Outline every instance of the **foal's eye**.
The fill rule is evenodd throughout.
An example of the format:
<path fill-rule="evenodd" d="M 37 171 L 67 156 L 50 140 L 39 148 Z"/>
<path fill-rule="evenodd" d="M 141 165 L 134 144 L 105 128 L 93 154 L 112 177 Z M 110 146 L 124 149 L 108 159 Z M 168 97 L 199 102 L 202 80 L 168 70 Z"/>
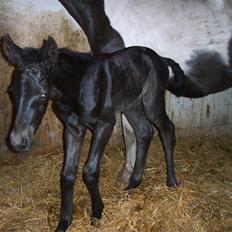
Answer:
<path fill-rule="evenodd" d="M 41 94 L 41 98 L 44 99 L 46 98 L 46 94 Z"/>
<path fill-rule="evenodd" d="M 41 71 L 37 69 L 34 69 L 30 70 L 30 72 L 32 75 L 39 76 L 41 73 Z"/>

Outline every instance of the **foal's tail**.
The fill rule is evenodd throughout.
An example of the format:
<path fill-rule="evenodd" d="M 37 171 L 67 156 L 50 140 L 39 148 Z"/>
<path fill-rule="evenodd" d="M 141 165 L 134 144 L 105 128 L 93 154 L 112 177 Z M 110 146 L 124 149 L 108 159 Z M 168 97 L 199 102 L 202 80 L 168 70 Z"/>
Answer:
<path fill-rule="evenodd" d="M 196 98 L 203 97 L 210 94 L 220 92 L 232 87 L 232 37 L 228 44 L 228 49 L 229 65 L 225 62 L 220 54 L 216 52 L 212 51 L 197 51 L 191 58 L 187 63 L 188 67 L 188 71 L 186 74 L 178 75 L 174 73 L 174 77 L 169 80 L 168 87 L 167 89 L 172 93 L 177 96 L 181 96 L 191 98 Z"/>
<path fill-rule="evenodd" d="M 174 92 L 178 94 L 178 91 L 182 88 L 185 77 L 184 72 L 181 68 L 180 65 L 173 60 L 169 58 L 163 57 L 162 58 L 163 62 L 168 66 L 171 67 L 172 70 L 174 74 L 174 76 L 173 76 L 169 79 L 167 88 L 170 92 L 174 93 Z"/>

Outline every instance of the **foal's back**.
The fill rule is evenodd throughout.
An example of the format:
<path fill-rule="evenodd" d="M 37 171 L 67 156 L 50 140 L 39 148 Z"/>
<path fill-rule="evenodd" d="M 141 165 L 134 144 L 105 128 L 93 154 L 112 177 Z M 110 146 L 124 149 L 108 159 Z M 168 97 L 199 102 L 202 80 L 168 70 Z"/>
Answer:
<path fill-rule="evenodd" d="M 165 88 L 168 80 L 168 68 L 163 62 L 161 57 L 151 49 L 143 47 L 130 47 L 110 54 L 105 54 L 95 60 L 95 61 L 89 68 L 81 83 L 81 94 L 80 98 L 83 99 L 88 97 L 88 101 L 92 98 L 93 107 L 95 107 L 98 103 L 101 104 L 101 108 L 112 106 L 115 111 L 119 111 L 130 105 L 134 101 L 142 96 L 145 84 L 150 82 L 154 85 L 157 85 L 161 88 Z"/>

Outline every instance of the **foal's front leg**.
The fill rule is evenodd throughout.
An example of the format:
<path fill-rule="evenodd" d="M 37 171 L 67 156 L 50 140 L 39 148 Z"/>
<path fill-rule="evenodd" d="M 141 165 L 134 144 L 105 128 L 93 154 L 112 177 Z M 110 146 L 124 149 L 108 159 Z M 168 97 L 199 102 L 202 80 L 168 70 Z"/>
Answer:
<path fill-rule="evenodd" d="M 86 186 L 90 194 L 92 202 L 92 218 L 95 218 L 100 219 L 103 211 L 104 206 L 101 197 L 100 191 L 98 185 L 100 169 L 100 163 L 104 149 L 112 133 L 115 122 L 111 123 L 100 121 L 95 125 L 93 133 L 93 138 L 91 146 L 91 148 L 87 161 L 83 169 L 83 179 Z"/>
<path fill-rule="evenodd" d="M 73 113 L 67 120 L 67 122 L 65 126 L 64 137 L 65 154 L 63 166 L 61 174 L 61 201 L 60 220 L 56 232 L 64 232 L 72 222 L 73 210 L 73 195 L 74 185 L 76 178 L 80 155 L 86 130 L 84 126 L 78 122 L 77 116 Z"/>

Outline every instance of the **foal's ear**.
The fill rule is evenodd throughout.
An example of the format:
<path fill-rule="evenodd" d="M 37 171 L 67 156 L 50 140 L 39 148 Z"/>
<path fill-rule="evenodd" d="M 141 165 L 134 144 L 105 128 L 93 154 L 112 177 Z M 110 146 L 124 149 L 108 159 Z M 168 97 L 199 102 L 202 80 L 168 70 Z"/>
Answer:
<path fill-rule="evenodd" d="M 56 41 L 50 36 L 49 35 L 48 40 L 44 40 L 44 43 L 42 48 L 43 56 L 43 57 L 48 63 L 52 65 L 53 64 L 57 61 L 58 53 L 58 47 Z"/>
<path fill-rule="evenodd" d="M 4 57 L 11 63 L 15 65 L 20 65 L 18 64 L 22 63 L 22 53 L 23 49 L 22 49 L 15 44 L 14 43 L 11 38 L 9 34 L 7 34 L 1 38 L 1 46 L 3 54 Z"/>

